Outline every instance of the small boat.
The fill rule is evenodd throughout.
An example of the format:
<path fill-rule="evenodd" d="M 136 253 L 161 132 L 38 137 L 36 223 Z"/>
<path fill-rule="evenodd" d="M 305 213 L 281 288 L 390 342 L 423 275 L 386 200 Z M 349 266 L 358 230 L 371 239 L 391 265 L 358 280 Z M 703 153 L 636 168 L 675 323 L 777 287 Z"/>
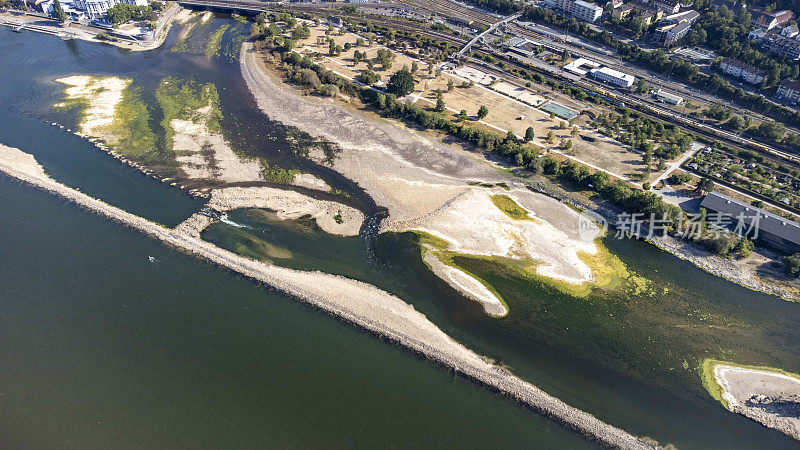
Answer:
<path fill-rule="evenodd" d="M 11 29 L 15 32 L 20 33 L 24 30 L 25 26 L 25 24 L 23 24 L 16 27 L 14 27 Z"/>
<path fill-rule="evenodd" d="M 152 263 L 156 261 L 156 258 L 152 256 L 148 256 L 148 261 Z"/>

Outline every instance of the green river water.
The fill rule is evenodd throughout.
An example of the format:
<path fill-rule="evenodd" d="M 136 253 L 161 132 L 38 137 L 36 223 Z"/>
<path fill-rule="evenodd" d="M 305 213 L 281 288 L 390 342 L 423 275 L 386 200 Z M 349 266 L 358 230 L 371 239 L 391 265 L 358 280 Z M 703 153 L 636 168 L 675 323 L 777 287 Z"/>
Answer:
<path fill-rule="evenodd" d="M 186 256 L 35 189 L 0 176 L 0 388 L 0 448 L 346 446 L 579 448 L 594 444 L 547 419 L 411 353 L 238 276 Z M 290 267 L 323 270 L 372 283 L 407 300 L 454 338 L 570 404 L 633 433 L 683 448 L 790 447 L 798 442 L 721 408 L 703 389 L 695 367 L 706 357 L 800 371 L 798 305 L 755 293 L 705 273 L 644 243 L 608 239 L 605 244 L 649 284 L 641 293 L 595 293 L 584 299 L 568 296 L 543 280 L 522 279 L 479 260 L 465 258 L 458 263 L 490 281 L 510 305 L 510 315 L 493 320 L 426 270 L 414 235 L 382 235 L 369 247 L 360 237 L 342 238 L 324 234 L 310 221 L 283 222 L 267 211 L 243 210 L 229 213 L 230 223 L 214 223 L 202 236 L 223 247 Z M 52 177 L 117 206 L 169 226 L 177 224 L 202 206 L 202 202 L 119 163 L 86 141 L 50 124 L 76 125 L 75 111 L 53 111 L 63 89 L 53 79 L 76 74 L 131 77 L 158 123 L 152 92 L 165 76 L 214 84 L 220 96 L 223 133 L 238 152 L 264 158 L 273 165 L 313 172 L 349 196 L 346 201 L 374 215 L 380 209 L 350 182 L 299 157 L 304 134 L 273 123 L 258 111 L 239 74 L 234 48 L 245 25 L 219 18 L 197 29 L 179 52 L 170 51 L 178 36 L 175 29 L 162 49 L 134 54 L 106 46 L 0 29 L 0 57 L 15 64 L 1 64 L 0 143 L 34 154 Z M 207 39 L 221 25 L 228 25 L 219 54 L 209 59 L 203 52 Z"/>

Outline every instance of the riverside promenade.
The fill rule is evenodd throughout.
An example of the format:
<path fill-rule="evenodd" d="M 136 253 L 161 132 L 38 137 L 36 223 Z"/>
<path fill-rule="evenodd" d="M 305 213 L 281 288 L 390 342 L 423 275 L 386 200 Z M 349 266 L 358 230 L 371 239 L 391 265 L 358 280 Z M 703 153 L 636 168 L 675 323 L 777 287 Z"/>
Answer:
<path fill-rule="evenodd" d="M 22 181 L 68 200 L 88 210 L 132 228 L 163 243 L 275 288 L 340 318 L 387 338 L 506 395 L 608 447 L 631 449 L 651 449 L 655 447 L 620 429 L 606 423 L 549 395 L 535 386 L 488 362 L 483 358 L 452 339 L 420 313 L 399 298 L 368 284 L 326 273 L 293 270 L 249 259 L 223 249 L 182 231 L 180 226 L 170 229 L 105 203 L 55 181 L 48 176 L 32 156 L 19 150 L 0 145 L 0 172 L 14 179 Z"/>

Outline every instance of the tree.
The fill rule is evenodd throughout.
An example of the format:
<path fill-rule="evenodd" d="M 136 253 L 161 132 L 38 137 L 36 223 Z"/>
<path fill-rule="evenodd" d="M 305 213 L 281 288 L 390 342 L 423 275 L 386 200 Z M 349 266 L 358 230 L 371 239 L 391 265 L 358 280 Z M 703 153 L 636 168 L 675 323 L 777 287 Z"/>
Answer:
<path fill-rule="evenodd" d="M 535 136 L 533 127 L 528 127 L 525 134 L 525 141 L 528 142 L 532 141 L 533 140 Z"/>
<path fill-rule="evenodd" d="M 784 257 L 784 270 L 786 274 L 792 277 L 796 278 L 800 277 L 800 253 L 796 253 L 789 256 Z"/>
<path fill-rule="evenodd" d="M 363 71 L 359 76 L 360 81 L 365 84 L 370 86 L 376 83 L 381 79 L 380 75 L 376 73 L 371 70 L 367 69 L 367 70 Z"/>
<path fill-rule="evenodd" d="M 506 142 L 514 144 L 517 143 L 517 137 L 515 133 L 513 131 L 509 130 L 508 132 L 507 130 L 506 141 Z"/>
<path fill-rule="evenodd" d="M 758 126 L 757 130 L 757 134 L 766 139 L 773 140 L 780 140 L 783 136 L 785 132 L 785 126 L 779 122 L 773 121 L 764 121 Z"/>
<path fill-rule="evenodd" d="M 648 92 L 648 87 L 646 81 L 643 79 L 639 79 L 636 86 L 636 92 L 640 94 L 644 94 Z"/>
<path fill-rule="evenodd" d="M 477 116 L 479 120 L 483 120 L 488 114 L 489 112 L 488 108 L 484 105 L 481 105 L 477 113 Z"/>
<path fill-rule="evenodd" d="M 445 110 L 445 104 L 441 90 L 437 90 L 437 101 L 435 109 L 438 112 L 444 112 Z"/>
<path fill-rule="evenodd" d="M 415 78 L 407 68 L 404 67 L 392 75 L 389 80 L 387 87 L 388 92 L 394 94 L 398 97 L 403 97 L 413 92 L 415 85 Z"/>
<path fill-rule="evenodd" d="M 462 109 L 457 116 L 457 120 L 459 121 L 463 121 L 467 119 L 468 118 L 466 110 L 464 110 Z"/>
<path fill-rule="evenodd" d="M 452 79 L 449 79 L 447 85 L 447 92 L 448 92 L 452 91 L 454 87 L 454 83 Z"/>
<path fill-rule="evenodd" d="M 742 131 L 746 129 L 749 125 L 749 118 L 747 119 L 739 115 L 735 115 L 727 122 L 727 126 L 732 129 L 738 131 Z"/>
<path fill-rule="evenodd" d="M 704 177 L 698 182 L 697 189 L 698 191 L 702 193 L 708 193 L 710 192 L 714 189 L 715 185 L 714 183 L 711 179 Z"/>
<path fill-rule="evenodd" d="M 419 68 L 418 63 L 415 61 L 413 61 L 411 67 L 411 72 L 412 74 L 416 74 Z"/>
<path fill-rule="evenodd" d="M 59 22 L 63 23 L 66 22 L 67 18 L 66 12 L 64 10 L 59 0 L 54 0 L 53 7 L 53 14 Z"/>
<path fill-rule="evenodd" d="M 553 131 L 549 131 L 547 135 L 547 142 L 552 144 L 554 141 L 554 133 Z"/>

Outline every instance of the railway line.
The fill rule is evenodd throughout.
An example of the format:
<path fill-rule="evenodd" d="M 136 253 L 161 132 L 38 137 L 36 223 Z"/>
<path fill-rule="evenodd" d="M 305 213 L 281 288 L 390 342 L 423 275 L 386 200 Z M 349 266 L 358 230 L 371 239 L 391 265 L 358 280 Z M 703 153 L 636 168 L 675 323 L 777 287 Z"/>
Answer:
<path fill-rule="evenodd" d="M 335 13 L 337 17 L 358 21 L 368 20 L 373 23 L 447 42 L 457 47 L 467 44 L 467 39 L 427 28 L 423 24 L 381 15 L 370 15 L 368 19 L 362 14 L 355 14 L 343 11 L 339 8 L 324 5 L 295 3 L 267 3 L 244 0 L 186 0 L 178 3 L 186 6 L 237 10 L 246 10 L 252 13 L 271 11 L 286 11 L 303 12 L 320 15 Z M 686 131 L 707 139 L 720 141 L 729 150 L 753 150 L 783 161 L 788 161 L 796 166 L 800 167 L 800 158 L 789 153 L 772 148 L 729 132 L 698 123 L 672 111 L 665 110 L 656 101 L 646 100 L 618 91 L 614 91 L 618 98 L 628 106 L 649 117 L 675 124 Z M 545 70 L 539 67 L 524 65 L 508 58 L 503 58 L 505 63 L 527 71 L 533 70 L 550 79 L 561 82 L 575 82 L 554 70 Z M 516 78 L 516 76 L 500 68 L 482 61 L 477 61 L 482 67 L 508 78 Z M 591 79 L 581 79 L 587 84 L 602 91 L 612 91 L 608 86 Z M 474 47 L 471 51 L 497 58 L 497 53 Z M 405 0 L 402 4 L 429 4 L 420 0 Z M 463 15 L 465 8 L 448 7 L 457 9 Z M 453 5 L 449 1 L 440 4 Z M 480 14 L 468 9 L 471 13 Z"/>

